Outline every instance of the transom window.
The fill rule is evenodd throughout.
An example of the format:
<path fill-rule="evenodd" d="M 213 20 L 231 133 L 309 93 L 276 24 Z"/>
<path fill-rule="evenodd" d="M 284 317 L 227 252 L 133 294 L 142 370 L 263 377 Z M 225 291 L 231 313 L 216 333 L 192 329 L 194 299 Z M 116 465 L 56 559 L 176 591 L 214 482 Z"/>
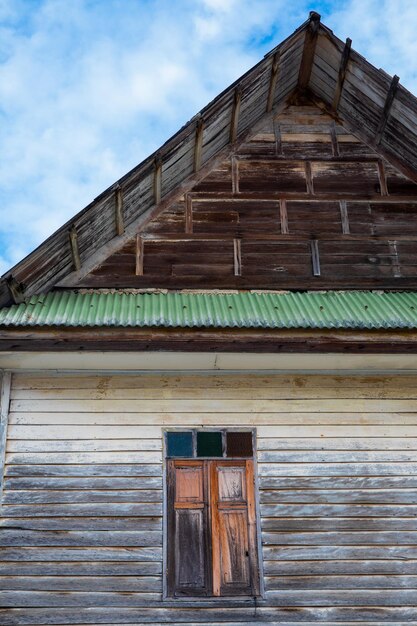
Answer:
<path fill-rule="evenodd" d="M 260 590 L 256 528 L 255 493 L 253 453 L 254 432 L 223 429 L 211 430 L 184 430 L 166 432 L 167 476 L 167 583 L 168 595 L 172 597 L 197 596 L 226 596 L 259 595 Z"/>
<path fill-rule="evenodd" d="M 215 430 L 193 430 L 176 431 L 166 432 L 166 449 L 168 458 L 232 458 L 253 457 L 253 431 Z"/>

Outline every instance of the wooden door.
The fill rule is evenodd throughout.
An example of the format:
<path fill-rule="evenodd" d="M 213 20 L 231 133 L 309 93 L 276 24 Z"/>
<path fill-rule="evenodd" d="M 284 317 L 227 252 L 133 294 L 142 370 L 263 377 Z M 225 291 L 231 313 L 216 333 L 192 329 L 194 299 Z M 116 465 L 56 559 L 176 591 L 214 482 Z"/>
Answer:
<path fill-rule="evenodd" d="M 245 461 L 212 461 L 210 470 L 210 499 L 212 530 L 213 590 L 213 595 L 257 595 L 259 591 L 259 581 L 256 542 L 256 525 L 253 476 L 253 461 Z"/>
<path fill-rule="evenodd" d="M 168 471 L 168 590 L 171 595 L 198 596 L 208 595 L 211 587 L 211 578 L 209 575 L 208 520 L 207 470 L 205 461 L 170 461 Z"/>

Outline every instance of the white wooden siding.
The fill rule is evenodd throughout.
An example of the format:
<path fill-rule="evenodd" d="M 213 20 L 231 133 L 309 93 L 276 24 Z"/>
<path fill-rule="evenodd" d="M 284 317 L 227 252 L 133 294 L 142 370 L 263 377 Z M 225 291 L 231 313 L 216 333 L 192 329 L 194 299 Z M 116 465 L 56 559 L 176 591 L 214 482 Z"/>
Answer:
<path fill-rule="evenodd" d="M 417 624 L 417 376 L 364 377 L 237 375 L 50 376 L 16 374 L 13 378 L 8 430 L 0 541 L 3 557 L 0 565 L 1 625 L 76 624 L 210 623 L 287 624 Z M 164 427 L 256 426 L 263 555 L 266 595 L 263 601 L 162 602 L 162 523 L 163 495 L 162 434 Z"/>

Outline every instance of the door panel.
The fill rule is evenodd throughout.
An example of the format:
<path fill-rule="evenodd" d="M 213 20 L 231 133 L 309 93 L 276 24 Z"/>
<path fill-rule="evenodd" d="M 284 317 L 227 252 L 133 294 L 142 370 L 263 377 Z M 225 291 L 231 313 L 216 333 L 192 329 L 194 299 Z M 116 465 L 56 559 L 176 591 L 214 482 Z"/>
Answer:
<path fill-rule="evenodd" d="M 245 510 L 219 510 L 219 533 L 220 553 L 221 589 L 225 591 L 233 592 L 236 587 L 242 590 L 242 593 L 250 591 L 249 558 L 248 533 L 247 515 Z"/>
<path fill-rule="evenodd" d="M 183 596 L 203 596 L 209 594 L 211 583 L 209 573 L 208 528 L 207 474 L 206 463 L 202 461 L 170 461 L 168 465 L 168 588 L 170 595 Z"/>
<path fill-rule="evenodd" d="M 210 498 L 212 529 L 213 595 L 252 595 L 258 588 L 256 540 L 255 526 L 251 529 L 252 513 L 254 513 L 253 488 L 249 483 L 253 478 L 252 461 L 212 461 L 210 475 Z"/>

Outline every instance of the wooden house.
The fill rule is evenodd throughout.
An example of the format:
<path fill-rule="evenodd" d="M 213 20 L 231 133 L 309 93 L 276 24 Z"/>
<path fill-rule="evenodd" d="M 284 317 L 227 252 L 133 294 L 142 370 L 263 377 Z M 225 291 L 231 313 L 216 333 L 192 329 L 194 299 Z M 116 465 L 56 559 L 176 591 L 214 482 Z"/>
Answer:
<path fill-rule="evenodd" d="M 147 160 L 123 177 L 5 275 L 0 284 L 1 455 L 2 494 L 0 588 L 2 626 L 187 624 L 303 626 L 417 624 L 417 101 L 397 80 L 376 69 L 311 14 L 307 22 L 213 101 Z"/>

